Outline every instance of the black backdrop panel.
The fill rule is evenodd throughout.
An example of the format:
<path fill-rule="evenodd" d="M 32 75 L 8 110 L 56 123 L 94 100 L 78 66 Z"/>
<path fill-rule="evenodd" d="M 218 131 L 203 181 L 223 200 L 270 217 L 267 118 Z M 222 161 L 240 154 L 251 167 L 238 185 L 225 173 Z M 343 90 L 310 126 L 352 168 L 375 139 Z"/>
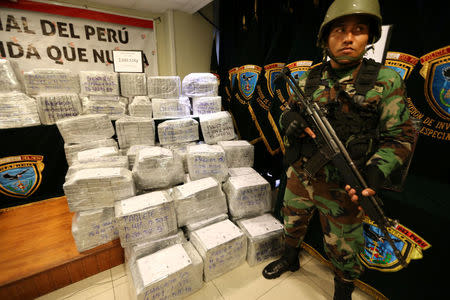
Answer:
<path fill-rule="evenodd" d="M 0 130 L 1 147 L 0 148 L 0 160 L 9 157 L 25 155 L 32 155 L 43 156 L 43 160 L 44 168 L 41 173 L 41 183 L 34 192 L 26 198 L 10 197 L 4 193 L 0 193 L 0 208 L 15 206 L 59 196 L 63 196 L 64 192 L 62 187 L 67 169 L 68 168 L 64 151 L 64 142 L 55 124 L 46 126 L 37 126 L 31 127 Z M 8 173 L 15 174 L 14 169 Z"/>

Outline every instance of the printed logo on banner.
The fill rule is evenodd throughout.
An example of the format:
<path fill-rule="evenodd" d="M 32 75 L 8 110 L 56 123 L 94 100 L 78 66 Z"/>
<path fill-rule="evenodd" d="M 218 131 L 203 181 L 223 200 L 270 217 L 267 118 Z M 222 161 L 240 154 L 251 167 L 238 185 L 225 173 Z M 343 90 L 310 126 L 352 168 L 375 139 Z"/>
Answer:
<path fill-rule="evenodd" d="M 41 173 L 44 169 L 43 156 L 39 155 L 22 155 L 18 156 L 6 157 L 0 159 L 0 193 L 4 194 L 11 197 L 21 198 L 25 198 L 30 196 L 37 190 L 41 183 L 42 177 Z"/>
<path fill-rule="evenodd" d="M 239 68 L 237 77 L 238 79 L 239 90 L 240 90 L 242 96 L 244 96 L 245 100 L 249 101 L 255 90 L 259 75 L 261 71 L 261 67 L 254 65 L 246 65 Z"/>
<path fill-rule="evenodd" d="M 275 63 L 264 66 L 265 71 L 265 75 L 267 83 L 267 88 L 271 96 L 274 97 L 275 85 L 275 80 L 277 76 L 281 71 L 285 64 L 283 63 Z"/>
<path fill-rule="evenodd" d="M 293 77 L 296 81 L 298 83 L 300 77 L 309 69 L 310 69 L 313 62 L 311 61 L 301 60 L 303 61 L 298 61 L 288 64 L 287 66 L 290 70 Z M 292 90 L 286 82 L 286 88 L 290 97 L 291 96 L 293 95 L 293 91 Z"/>
<path fill-rule="evenodd" d="M 401 76 L 404 81 L 406 81 L 417 63 L 420 59 L 411 55 L 399 52 L 393 52 L 389 51 L 386 56 L 385 65 L 386 66 L 394 70 Z"/>
<path fill-rule="evenodd" d="M 365 242 L 365 248 L 359 255 L 361 262 L 368 268 L 384 272 L 393 272 L 398 271 L 403 268 L 403 267 L 398 259 L 395 255 L 391 246 L 384 237 L 384 235 L 381 230 L 375 224 L 372 220 L 366 216 L 363 221 L 363 225 Z M 408 263 L 413 259 L 420 259 L 423 257 L 422 252 L 432 246 L 418 235 L 407 228 L 400 224 L 397 224 L 395 228 L 388 228 L 389 233 L 395 245 L 407 262 Z"/>

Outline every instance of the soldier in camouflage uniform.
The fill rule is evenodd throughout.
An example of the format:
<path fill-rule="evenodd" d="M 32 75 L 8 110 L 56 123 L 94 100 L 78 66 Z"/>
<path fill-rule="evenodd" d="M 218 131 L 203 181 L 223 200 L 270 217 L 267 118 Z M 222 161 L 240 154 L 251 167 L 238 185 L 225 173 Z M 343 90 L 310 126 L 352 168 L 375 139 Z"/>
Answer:
<path fill-rule="evenodd" d="M 324 62 L 321 67 L 320 83 L 310 95 L 325 109 L 328 119 L 363 174 L 370 188 L 363 191 L 363 195 L 374 195 L 392 171 L 403 163 L 410 154 L 414 131 L 405 100 L 405 86 L 400 76 L 394 71 L 382 65 L 374 84 L 364 97 L 354 97 L 356 91 L 354 83 L 362 64 L 366 45 L 370 42 L 376 42 L 381 34 L 381 19 L 378 2 L 374 0 L 336 0 L 328 10 L 318 36 L 318 43 L 330 58 L 330 62 Z M 284 206 L 282 210 L 284 221 L 286 244 L 285 252 L 281 258 L 269 264 L 263 271 L 263 276 L 269 279 L 277 277 L 287 271 L 295 271 L 299 269 L 298 251 L 307 230 L 308 224 L 314 211 L 318 209 L 324 237 L 324 249 L 334 267 L 335 277 L 335 290 L 334 299 L 350 299 L 354 286 L 353 282 L 361 275 L 363 268 L 357 256 L 364 246 L 362 221 L 363 213 L 357 203 L 357 197 L 352 189 L 343 182 L 338 170 L 329 162 L 317 172 L 313 178 L 308 177 L 302 167 L 315 150 L 311 137 L 305 135 L 303 122 L 297 120 L 286 122 L 287 109 L 280 118 L 281 127 L 285 130 L 285 145 L 287 149 L 295 143 L 301 144 L 298 160 L 291 164 L 287 172 L 288 179 L 284 197 Z M 300 78 L 299 85 L 304 90 L 311 69 Z M 291 111 L 297 103 L 290 104 Z"/>

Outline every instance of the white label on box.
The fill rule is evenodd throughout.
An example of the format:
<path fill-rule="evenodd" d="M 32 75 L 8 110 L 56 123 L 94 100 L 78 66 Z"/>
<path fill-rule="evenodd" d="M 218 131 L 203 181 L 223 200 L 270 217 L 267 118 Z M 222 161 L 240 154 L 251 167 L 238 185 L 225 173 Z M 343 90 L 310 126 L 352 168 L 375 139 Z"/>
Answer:
<path fill-rule="evenodd" d="M 238 227 L 234 225 L 231 221 L 227 220 L 202 228 L 196 231 L 197 234 L 208 250 L 216 247 L 227 242 L 239 237 L 243 234 Z"/>
<path fill-rule="evenodd" d="M 177 244 L 140 259 L 137 262 L 137 267 L 142 277 L 144 287 L 149 285 L 154 282 L 166 277 L 190 265 L 191 263 L 191 259 L 181 244 Z"/>

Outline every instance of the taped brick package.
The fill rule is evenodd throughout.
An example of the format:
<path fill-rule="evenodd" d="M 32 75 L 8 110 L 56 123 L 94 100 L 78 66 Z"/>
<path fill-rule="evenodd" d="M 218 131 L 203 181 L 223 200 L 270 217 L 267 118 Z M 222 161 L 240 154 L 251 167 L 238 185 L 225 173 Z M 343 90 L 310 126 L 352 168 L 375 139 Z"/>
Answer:
<path fill-rule="evenodd" d="M 250 167 L 240 167 L 236 168 L 229 168 L 229 176 L 238 176 L 252 174 L 258 174 L 257 171 Z"/>
<path fill-rule="evenodd" d="M 186 225 L 185 227 L 188 234 L 189 235 L 194 231 L 212 224 L 217 223 L 224 220 L 228 219 L 228 214 L 219 214 L 219 215 L 205 219 L 201 220 L 197 222 L 191 223 Z"/>
<path fill-rule="evenodd" d="M 119 95 L 119 80 L 118 73 L 113 72 L 99 71 L 80 71 L 79 74 L 80 79 L 81 95 Z"/>
<path fill-rule="evenodd" d="M 181 94 L 181 81 L 179 76 L 149 76 L 147 79 L 147 83 L 148 95 L 151 99 L 156 98 L 178 98 Z"/>
<path fill-rule="evenodd" d="M 128 102 L 127 98 L 115 96 L 104 96 L 100 98 L 99 96 L 91 96 L 82 98 L 83 110 L 83 114 L 104 114 L 108 115 L 111 120 L 116 120 L 126 115 Z"/>
<path fill-rule="evenodd" d="M 152 104 L 150 100 L 147 96 L 136 96 L 131 103 L 128 108 L 130 116 L 152 118 Z"/>
<path fill-rule="evenodd" d="M 172 188 L 171 195 L 174 200 L 178 223 L 179 226 L 184 226 L 188 224 L 193 223 L 228 212 L 225 194 L 222 192 L 220 183 L 215 179 L 211 177 L 193 181 L 177 186 Z"/>
<path fill-rule="evenodd" d="M 220 96 L 209 96 L 205 97 L 194 97 L 192 100 L 192 105 L 193 115 L 197 115 L 208 114 L 219 112 L 221 111 L 222 103 L 222 101 Z"/>
<path fill-rule="evenodd" d="M 113 207 L 115 201 L 131 197 L 135 195 L 135 188 L 131 171 L 124 168 L 96 168 L 92 169 L 83 169 L 76 172 L 71 176 L 69 180 L 64 183 L 63 188 L 66 196 L 70 211 L 74 212 L 79 211 L 95 209 L 107 207 Z"/>
<path fill-rule="evenodd" d="M 176 244 L 181 244 L 187 242 L 187 241 L 182 230 L 180 228 L 177 233 L 156 239 L 148 241 L 139 242 L 126 247 L 124 250 L 125 262 L 129 264 L 132 263 L 138 259 L 156 252 L 160 250 Z"/>
<path fill-rule="evenodd" d="M 85 251 L 119 238 L 115 217 L 114 208 L 106 208 L 84 211 L 75 213 L 72 220 L 72 234 L 78 251 L 81 252 Z"/>
<path fill-rule="evenodd" d="M 124 156 L 108 156 L 104 157 L 98 157 L 82 160 L 84 161 L 77 161 L 70 166 L 67 171 L 66 176 L 66 181 L 76 172 L 82 169 L 103 168 L 113 168 L 117 167 L 122 168 L 129 169 L 128 157 Z"/>
<path fill-rule="evenodd" d="M 146 148 L 150 148 L 153 146 L 145 145 L 133 145 L 127 150 L 126 154 L 128 159 L 129 165 L 129 169 L 131 170 L 133 169 L 137 153 L 142 149 Z"/>
<path fill-rule="evenodd" d="M 200 115 L 200 125 L 204 139 L 207 144 L 215 144 L 220 141 L 224 141 L 231 140 L 236 138 L 236 136 L 232 119 L 230 113 L 225 111 L 221 111 L 213 114 Z"/>
<path fill-rule="evenodd" d="M 198 123 L 195 119 L 186 118 L 182 119 L 178 119 L 165 121 L 157 125 L 158 134 L 158 138 L 161 145 L 177 144 L 182 143 L 195 141 L 199 140 L 199 130 Z"/>
<path fill-rule="evenodd" d="M 147 95 L 147 79 L 145 73 L 120 73 L 120 87 L 121 95 L 127 97 L 138 96 L 142 96 Z"/>
<path fill-rule="evenodd" d="M 226 164 L 225 153 L 221 146 L 215 145 L 200 144 L 198 145 L 188 146 L 187 161 L 188 168 L 189 174 L 191 180 L 196 180 L 208 177 L 212 177 L 216 178 L 220 182 L 225 181 L 228 176 L 228 169 Z"/>
<path fill-rule="evenodd" d="M 177 98 L 166 98 L 168 99 L 161 98 L 152 98 L 152 104 L 153 118 L 178 118 L 187 117 L 190 115 L 191 107 L 189 97 L 181 96 Z"/>
<path fill-rule="evenodd" d="M 78 157 L 78 152 L 91 149 L 102 147 L 110 147 L 110 146 L 114 147 L 118 150 L 118 146 L 116 141 L 112 139 L 108 138 L 109 139 L 104 139 L 84 142 L 82 143 L 65 143 L 64 145 L 65 155 L 69 166 L 76 162 Z"/>
<path fill-rule="evenodd" d="M 56 122 L 58 128 L 61 135 L 66 143 L 82 143 L 111 138 L 115 133 L 112 123 L 108 116 L 104 114 L 91 114 L 89 115 L 84 115 L 63 119 Z"/>
<path fill-rule="evenodd" d="M 195 292 L 201 288 L 204 284 L 202 279 L 203 267 L 202 259 L 191 243 L 187 242 L 183 244 L 178 244 L 165 248 L 150 255 L 141 258 L 125 267 L 129 269 L 129 281 L 131 293 L 131 299 L 143 300 L 146 299 L 163 300 L 172 299 L 182 299 Z"/>
<path fill-rule="evenodd" d="M 155 128 L 154 121 L 149 118 L 136 117 L 126 116 L 128 117 L 123 117 L 116 121 L 115 125 L 116 127 L 116 132 L 119 144 L 121 149 L 128 148 L 134 145 L 151 145 L 151 146 L 155 144 Z"/>
<path fill-rule="evenodd" d="M 17 92 L 11 92 L 9 93 L 0 94 L 0 129 L 13 128 L 25 127 L 32 126 L 36 126 L 41 124 L 39 116 L 37 109 L 36 101 L 23 93 Z"/>
<path fill-rule="evenodd" d="M 23 81 L 22 83 L 19 76 L 20 72 L 16 62 L 5 59 L 0 59 L 0 89 L 1 93 L 16 92 L 24 92 Z"/>
<path fill-rule="evenodd" d="M 250 266 L 254 266 L 260 263 L 279 256 L 283 253 L 284 248 L 283 225 L 275 218 L 269 214 L 265 214 L 260 216 L 252 218 L 238 220 L 237 224 L 247 237 L 247 262 Z"/>
<path fill-rule="evenodd" d="M 194 142 L 187 142 L 189 143 L 184 143 L 174 144 L 164 145 L 163 147 L 171 150 L 175 152 L 179 155 L 180 155 L 183 161 L 183 166 L 185 173 L 188 173 L 187 160 L 187 155 L 188 149 L 187 151 L 188 146 L 195 145 L 197 144 Z"/>
<path fill-rule="evenodd" d="M 40 119 L 42 124 L 46 125 L 50 125 L 55 124 L 58 120 L 70 117 L 76 116 L 82 113 L 82 109 L 81 102 L 77 94 L 71 93 L 58 94 L 54 93 L 55 94 L 41 94 L 34 96 L 36 100 L 37 105 Z"/>
<path fill-rule="evenodd" d="M 257 216 L 270 211 L 271 207 L 271 190 L 270 185 L 260 174 L 250 174 L 235 177 L 231 177 L 223 184 L 223 189 L 227 196 L 228 205 L 231 216 L 235 219 L 247 217 Z"/>
<path fill-rule="evenodd" d="M 24 80 L 26 93 L 30 95 L 34 95 L 42 93 L 80 93 L 80 82 L 78 73 L 74 73 L 69 70 L 65 69 L 34 69 L 28 72 L 24 72 Z"/>
<path fill-rule="evenodd" d="M 204 281 L 207 282 L 228 272 L 242 264 L 246 260 L 247 244 L 247 238 L 240 229 L 229 220 L 225 220 L 199 229 L 191 233 L 190 240 L 196 248 L 204 262 Z"/>
<path fill-rule="evenodd" d="M 150 147 L 148 148 L 144 148 L 138 151 L 133 168 L 133 177 L 138 188 L 143 190 L 169 187 L 183 182 L 184 178 L 184 174 L 182 160 L 180 156 L 168 149 L 160 147 Z"/>
<path fill-rule="evenodd" d="M 191 73 L 183 78 L 182 85 L 182 94 L 189 97 L 197 97 L 214 96 L 218 96 L 218 80 L 216 76 L 211 73 Z"/>
<path fill-rule="evenodd" d="M 140 242 L 153 240 L 175 234 L 178 230 L 177 226 L 177 222 L 173 200 L 167 192 L 163 191 L 157 191 L 121 200 L 115 203 L 115 214 L 117 222 L 117 227 L 119 231 L 120 242 L 123 248 Z"/>
<path fill-rule="evenodd" d="M 77 161 L 80 162 L 92 161 L 97 159 L 98 158 L 112 156 L 118 156 L 119 154 L 118 150 L 117 148 L 113 146 L 108 146 L 110 147 L 102 147 L 86 150 L 85 150 L 78 152 L 77 157 Z"/>
<path fill-rule="evenodd" d="M 239 140 L 235 141 L 219 141 L 218 144 L 220 146 L 224 149 L 226 156 L 226 160 L 228 168 L 247 167 L 253 167 L 254 161 L 254 146 L 247 141 L 243 140 Z"/>

